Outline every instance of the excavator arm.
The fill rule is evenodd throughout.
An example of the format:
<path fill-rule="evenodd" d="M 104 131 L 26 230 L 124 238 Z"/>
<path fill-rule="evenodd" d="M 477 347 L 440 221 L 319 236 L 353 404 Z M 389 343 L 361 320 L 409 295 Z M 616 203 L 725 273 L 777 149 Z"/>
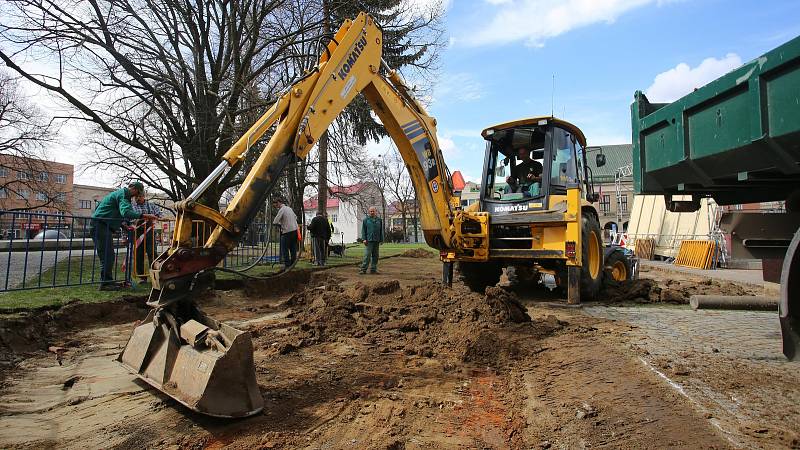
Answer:
<path fill-rule="evenodd" d="M 289 163 L 306 157 L 328 126 L 362 92 L 396 144 L 405 163 L 420 203 L 421 226 L 428 244 L 439 249 L 446 268 L 453 259 L 484 260 L 488 257 L 488 213 L 462 211 L 451 189 L 447 171 L 436 137 L 436 122 L 413 97 L 399 75 L 382 60 L 382 33 L 372 17 L 362 12 L 355 20 L 345 22 L 327 46 L 316 67 L 284 92 L 272 106 L 223 156 L 223 161 L 184 201 L 177 203 L 178 217 L 170 248 L 154 261 L 150 276 L 153 287 L 148 303 L 153 309 L 143 324 L 137 327 L 119 358 L 122 364 L 142 379 L 194 410 L 214 416 L 230 417 L 251 415 L 261 410 L 263 403 L 256 383 L 250 334 L 220 323 L 203 314 L 192 301 L 192 295 L 227 253 L 234 248 Z M 246 156 L 274 126 L 272 134 L 225 211 L 221 212 L 198 202 L 204 191 Z M 205 242 L 198 243 L 198 221 L 211 232 Z"/>
<path fill-rule="evenodd" d="M 413 97 L 397 72 L 389 68 L 382 59 L 382 32 L 369 15 L 362 13 L 355 20 L 345 22 L 328 45 L 317 66 L 283 93 L 277 101 L 236 143 L 223 157 L 223 161 L 203 183 L 184 201 L 177 204 L 178 216 L 174 237 L 169 250 L 154 263 L 152 272 L 153 292 L 151 303 L 164 304 L 186 296 L 198 274 L 215 267 L 224 256 L 237 245 L 239 239 L 273 188 L 287 164 L 299 158 L 305 158 L 328 127 L 359 93 L 363 93 L 396 144 L 405 162 L 420 203 L 421 226 L 428 244 L 443 251 L 456 247 L 454 240 L 452 193 L 447 175 L 447 170 L 436 137 L 436 122 Z M 275 130 L 225 211 L 221 213 L 197 202 L 203 192 L 223 174 L 227 168 L 239 163 L 273 125 Z M 202 247 L 192 246 L 197 220 L 203 220 L 212 231 Z"/>

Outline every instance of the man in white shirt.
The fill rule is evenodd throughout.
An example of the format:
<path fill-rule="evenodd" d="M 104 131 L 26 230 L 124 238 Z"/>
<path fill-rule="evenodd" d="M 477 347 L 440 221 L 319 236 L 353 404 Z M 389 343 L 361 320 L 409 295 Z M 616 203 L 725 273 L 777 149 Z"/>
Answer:
<path fill-rule="evenodd" d="M 280 248 L 281 260 L 284 264 L 286 271 L 293 264 L 297 256 L 298 230 L 297 217 L 293 210 L 285 204 L 284 198 L 274 198 L 271 205 L 278 210 L 272 224 L 280 227 Z"/>

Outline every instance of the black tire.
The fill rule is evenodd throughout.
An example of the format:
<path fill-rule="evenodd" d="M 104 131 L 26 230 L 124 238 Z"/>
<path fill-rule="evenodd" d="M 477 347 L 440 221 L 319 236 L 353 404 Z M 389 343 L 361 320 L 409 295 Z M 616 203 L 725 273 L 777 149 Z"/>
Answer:
<path fill-rule="evenodd" d="M 603 283 L 606 286 L 617 286 L 626 281 L 632 280 L 633 274 L 632 265 L 630 259 L 626 257 L 623 251 L 616 247 L 605 255 Z"/>
<path fill-rule="evenodd" d="M 584 214 L 582 220 L 582 264 L 580 280 L 580 294 L 581 302 L 595 300 L 598 296 L 601 288 L 603 276 L 603 257 L 602 238 L 599 223 L 593 214 Z M 590 265 L 590 242 L 593 237 L 595 240 L 595 257 L 600 264 L 594 267 L 595 271 L 593 275 Z"/>
<path fill-rule="evenodd" d="M 795 234 L 787 250 L 782 267 L 780 290 L 781 295 L 779 307 L 779 318 L 782 332 L 783 352 L 787 359 L 794 361 L 800 358 L 798 351 L 800 344 L 800 228 Z"/>
<path fill-rule="evenodd" d="M 485 292 L 486 287 L 495 285 L 499 282 L 502 272 L 502 266 L 494 262 L 456 262 L 456 270 L 458 274 L 458 279 L 464 283 L 471 291 L 481 293 Z"/>

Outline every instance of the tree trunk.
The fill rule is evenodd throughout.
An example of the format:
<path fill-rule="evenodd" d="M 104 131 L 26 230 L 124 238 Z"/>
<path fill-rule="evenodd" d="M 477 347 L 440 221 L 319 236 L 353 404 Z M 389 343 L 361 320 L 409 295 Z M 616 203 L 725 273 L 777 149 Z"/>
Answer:
<path fill-rule="evenodd" d="M 319 161 L 318 174 L 318 192 L 317 213 L 322 214 L 326 214 L 326 209 L 328 194 L 327 180 L 328 158 L 328 150 L 329 138 L 327 129 L 320 137 L 318 144 Z M 330 9 L 329 0 L 322 0 L 323 14 L 324 15 L 322 23 L 324 33 L 327 35 L 331 33 L 330 14 Z"/>
<path fill-rule="evenodd" d="M 327 178 L 328 147 L 329 141 L 328 131 L 325 131 L 321 136 L 318 142 L 319 162 L 319 166 L 318 171 L 319 175 L 318 180 L 318 196 L 317 213 L 322 214 L 326 213 L 326 207 L 328 195 Z"/>
<path fill-rule="evenodd" d="M 417 201 L 415 197 L 413 207 L 413 214 L 414 236 L 414 240 L 417 244 L 419 242 L 418 235 L 418 214 Z"/>
<path fill-rule="evenodd" d="M 403 241 L 406 242 L 407 236 L 407 218 L 406 205 L 401 205 L 402 210 L 401 211 L 402 225 L 403 237 Z"/>

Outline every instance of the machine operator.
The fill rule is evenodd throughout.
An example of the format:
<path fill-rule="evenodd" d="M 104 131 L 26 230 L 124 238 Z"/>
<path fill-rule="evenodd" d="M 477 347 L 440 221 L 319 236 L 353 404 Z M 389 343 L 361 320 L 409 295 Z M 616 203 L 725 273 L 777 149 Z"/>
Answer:
<path fill-rule="evenodd" d="M 506 180 L 508 187 L 508 192 L 522 192 L 524 197 L 530 197 L 538 195 L 541 188 L 541 177 L 543 170 L 542 164 L 538 161 L 531 158 L 531 149 L 524 147 L 517 148 L 517 159 L 522 162 L 511 168 L 511 174 Z"/>

